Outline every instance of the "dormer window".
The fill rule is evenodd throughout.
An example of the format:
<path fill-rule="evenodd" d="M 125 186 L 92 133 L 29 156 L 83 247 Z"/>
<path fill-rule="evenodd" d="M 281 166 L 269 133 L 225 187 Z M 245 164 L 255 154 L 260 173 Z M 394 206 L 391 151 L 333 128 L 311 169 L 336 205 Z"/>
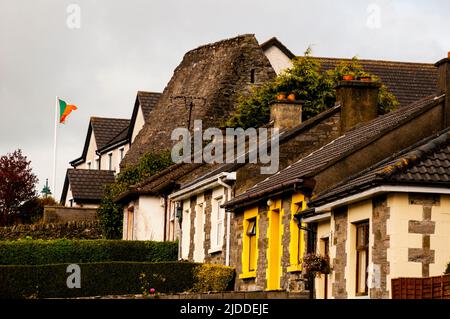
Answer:
<path fill-rule="evenodd" d="M 109 153 L 108 156 L 108 169 L 111 170 L 112 170 L 112 153 Z"/>
<path fill-rule="evenodd" d="M 251 69 L 250 76 L 250 83 L 255 83 L 255 69 Z"/>

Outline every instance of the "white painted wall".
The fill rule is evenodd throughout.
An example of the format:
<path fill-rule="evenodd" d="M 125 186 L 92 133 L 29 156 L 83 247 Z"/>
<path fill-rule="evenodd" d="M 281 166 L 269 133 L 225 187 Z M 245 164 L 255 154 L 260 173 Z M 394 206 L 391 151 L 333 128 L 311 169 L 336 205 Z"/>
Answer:
<path fill-rule="evenodd" d="M 271 46 L 271 47 L 264 51 L 264 52 L 266 56 L 270 62 L 277 75 L 279 75 L 284 69 L 292 67 L 292 63 L 290 59 L 278 48 L 275 46 Z"/>
<path fill-rule="evenodd" d="M 205 257 L 204 250 L 204 245 L 203 245 L 205 238 L 204 228 L 205 224 L 205 206 L 204 197 L 202 193 L 201 195 L 197 195 L 197 200 L 195 208 L 195 218 L 194 223 L 195 227 L 194 236 L 194 247 L 193 258 L 195 262 L 203 262 Z"/>
<path fill-rule="evenodd" d="M 123 156 L 125 156 L 125 155 L 129 149 L 129 144 L 125 144 L 125 145 L 120 146 L 108 152 L 101 155 L 101 169 L 104 170 L 112 170 L 116 172 L 116 173 L 120 172 L 120 164 L 121 160 L 120 149 L 124 149 Z M 109 164 L 109 154 L 112 154 L 112 166 L 110 169 Z"/>
<path fill-rule="evenodd" d="M 79 167 L 81 168 L 88 169 L 88 162 L 91 162 L 91 169 L 96 169 L 95 164 L 95 160 L 97 157 L 96 153 L 95 153 L 97 149 L 97 144 L 96 144 L 94 132 L 92 130 L 92 132 L 89 143 L 88 149 L 86 155 L 85 164 L 84 162 L 84 167 Z"/>
<path fill-rule="evenodd" d="M 133 129 L 132 134 L 131 143 L 133 143 L 135 138 L 140 131 L 143 127 L 145 123 L 145 118 L 144 120 L 143 112 L 141 106 L 139 106 L 137 115 Z"/>
<path fill-rule="evenodd" d="M 325 248 L 322 239 L 327 237 L 329 238 L 330 248 L 332 243 L 332 238 L 330 230 L 331 230 L 330 225 L 330 220 L 319 222 L 317 229 L 317 241 L 318 239 L 317 248 L 317 253 L 322 254 L 320 255 L 325 255 Z M 316 295 L 316 299 L 323 299 L 325 291 L 325 278 L 324 280 L 325 275 L 323 275 L 315 279 Z M 331 299 L 332 292 L 331 277 L 331 273 L 328 276 L 327 295 L 327 299 Z M 330 250 L 328 254 L 331 254 Z M 330 256 L 330 261 L 332 260 Z"/>
<path fill-rule="evenodd" d="M 181 242 L 181 258 L 187 260 L 189 255 L 190 237 L 191 215 L 190 204 L 190 200 L 188 199 L 183 201 L 183 216 L 182 221 Z"/>

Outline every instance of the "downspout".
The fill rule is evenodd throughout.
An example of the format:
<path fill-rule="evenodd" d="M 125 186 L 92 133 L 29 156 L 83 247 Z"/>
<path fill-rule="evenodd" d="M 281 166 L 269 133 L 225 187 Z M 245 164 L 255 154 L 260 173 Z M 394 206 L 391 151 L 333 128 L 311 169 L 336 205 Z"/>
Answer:
<path fill-rule="evenodd" d="M 225 265 L 228 266 L 230 265 L 230 247 L 231 227 L 231 212 L 227 212 L 229 213 L 226 213 L 227 217 L 226 230 L 226 250 L 225 261 Z M 231 199 L 232 187 L 224 182 L 223 182 L 221 178 L 219 177 L 217 181 L 219 181 L 217 182 L 228 190 L 227 195 L 227 201 Z"/>

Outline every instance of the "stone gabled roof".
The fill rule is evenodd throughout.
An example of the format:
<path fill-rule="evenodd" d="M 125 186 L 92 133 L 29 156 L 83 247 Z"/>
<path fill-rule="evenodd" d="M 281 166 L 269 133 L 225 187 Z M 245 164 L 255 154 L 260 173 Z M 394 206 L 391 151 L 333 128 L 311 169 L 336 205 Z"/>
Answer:
<path fill-rule="evenodd" d="M 372 60 L 360 59 L 358 61 L 365 71 L 375 75 L 379 77 L 381 82 L 396 96 L 401 106 L 405 106 L 424 97 L 434 94 L 436 92 L 438 75 L 437 70 L 434 64 L 422 63 L 398 62 L 392 61 Z M 335 68 L 341 62 L 348 62 L 352 60 L 350 59 L 315 57 L 321 64 L 323 72 Z"/>
<path fill-rule="evenodd" d="M 111 184 L 115 181 L 114 171 L 102 170 L 74 169 L 68 169 L 61 197 L 61 203 L 65 203 L 69 186 L 69 184 L 75 202 L 80 203 L 98 203 L 104 196 L 104 187 Z"/>
<path fill-rule="evenodd" d="M 121 164 L 124 167 L 131 164 L 136 164 L 141 156 L 148 151 L 157 151 L 170 149 L 174 143 L 170 138 L 172 131 L 176 128 L 187 128 L 192 130 L 194 120 L 201 119 L 204 127 L 219 127 L 234 109 L 238 98 L 241 94 L 249 91 L 251 87 L 264 83 L 274 78 L 276 74 L 254 36 L 248 34 L 202 46 L 188 52 L 184 56 L 182 61 L 175 70 L 173 75 L 151 113 L 152 120 L 146 124 L 136 137 L 134 142 Z M 251 83 L 251 74 L 254 74 L 255 83 Z"/>
<path fill-rule="evenodd" d="M 393 185 L 410 185 L 419 184 L 423 186 L 435 186 L 448 188 L 450 185 L 450 129 L 448 128 L 442 132 L 427 138 L 406 149 L 399 152 L 363 171 L 350 177 L 333 187 L 312 198 L 309 206 L 318 206 L 377 186 L 386 184 Z"/>
<path fill-rule="evenodd" d="M 225 207 L 232 207 L 247 201 L 247 200 L 261 197 L 265 194 L 300 182 L 331 166 L 346 156 L 353 153 L 406 122 L 443 101 L 443 97 L 435 97 L 434 95 L 422 99 L 398 110 L 379 117 L 346 133 L 284 169 L 255 185 L 242 194 L 236 197 L 225 204 Z"/>

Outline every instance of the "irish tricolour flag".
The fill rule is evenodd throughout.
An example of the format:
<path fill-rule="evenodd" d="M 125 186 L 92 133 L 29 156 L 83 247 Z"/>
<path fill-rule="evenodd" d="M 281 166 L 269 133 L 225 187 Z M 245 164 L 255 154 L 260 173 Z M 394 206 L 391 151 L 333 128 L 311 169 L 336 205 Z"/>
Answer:
<path fill-rule="evenodd" d="M 59 123 L 63 123 L 64 124 L 67 117 L 73 110 L 77 110 L 77 108 L 75 105 L 67 104 L 65 101 L 58 98 L 60 112 L 59 117 Z"/>

